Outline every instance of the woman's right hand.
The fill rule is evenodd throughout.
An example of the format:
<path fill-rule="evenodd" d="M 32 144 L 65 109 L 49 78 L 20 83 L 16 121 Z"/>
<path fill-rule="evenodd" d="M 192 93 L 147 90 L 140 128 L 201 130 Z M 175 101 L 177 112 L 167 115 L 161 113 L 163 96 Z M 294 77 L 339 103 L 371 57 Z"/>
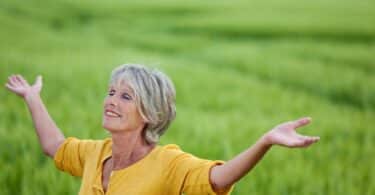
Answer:
<path fill-rule="evenodd" d="M 39 94 L 42 88 L 42 77 L 39 75 L 36 80 L 34 84 L 30 86 L 28 82 L 20 75 L 10 75 L 12 76 L 8 77 L 8 81 L 6 84 L 6 88 L 25 99 L 29 96 Z"/>
<path fill-rule="evenodd" d="M 59 129 L 49 114 L 47 110 L 40 97 L 40 93 L 42 88 L 42 77 L 38 76 L 34 84 L 30 85 L 21 75 L 11 75 L 8 79 L 6 86 L 9 90 L 22 97 L 26 102 L 33 119 L 34 126 L 44 153 L 50 157 L 53 158 L 58 148 L 65 139 L 64 135 Z"/>

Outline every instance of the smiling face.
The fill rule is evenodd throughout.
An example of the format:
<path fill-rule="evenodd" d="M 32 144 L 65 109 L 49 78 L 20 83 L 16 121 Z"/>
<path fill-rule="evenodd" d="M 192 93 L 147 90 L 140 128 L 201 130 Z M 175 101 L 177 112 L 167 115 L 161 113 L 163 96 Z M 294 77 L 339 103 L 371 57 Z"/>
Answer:
<path fill-rule="evenodd" d="M 136 102 L 135 95 L 133 91 L 130 86 L 123 82 L 115 82 L 110 84 L 107 95 L 104 101 L 104 107 L 102 127 L 112 133 L 117 132 L 127 131 L 142 130 L 145 124 L 137 108 Z"/>

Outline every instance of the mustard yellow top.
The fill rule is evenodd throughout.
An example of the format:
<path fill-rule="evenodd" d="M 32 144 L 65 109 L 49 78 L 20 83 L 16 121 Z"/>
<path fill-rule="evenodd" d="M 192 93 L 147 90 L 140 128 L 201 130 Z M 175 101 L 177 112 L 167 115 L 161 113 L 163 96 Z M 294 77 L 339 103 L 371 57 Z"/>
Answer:
<path fill-rule="evenodd" d="M 177 145 L 170 144 L 163 146 L 156 146 L 147 156 L 128 167 L 120 170 L 112 171 L 107 190 L 106 195 L 176 195 L 183 194 L 187 195 L 214 194 L 230 194 L 232 187 L 220 192 L 214 192 L 209 180 L 209 175 L 210 169 L 215 165 L 222 164 L 224 161 L 213 161 L 200 159 L 190 154 L 181 151 Z M 65 140 L 56 153 L 54 157 L 55 164 L 58 169 L 69 173 L 74 176 L 82 177 L 82 181 L 79 194 L 82 195 L 103 195 L 102 182 L 102 174 L 103 162 L 111 156 L 112 152 L 112 140 L 108 138 L 104 140 L 81 140 L 71 137 Z"/>

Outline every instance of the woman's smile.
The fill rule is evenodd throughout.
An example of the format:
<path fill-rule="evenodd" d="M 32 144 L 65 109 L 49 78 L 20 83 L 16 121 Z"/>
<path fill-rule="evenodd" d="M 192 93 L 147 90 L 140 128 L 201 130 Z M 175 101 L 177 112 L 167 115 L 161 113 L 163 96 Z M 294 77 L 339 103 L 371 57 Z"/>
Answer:
<path fill-rule="evenodd" d="M 117 117 L 121 117 L 121 115 L 109 109 L 105 109 L 104 115 L 108 117 L 112 117 L 113 118 L 114 117 L 119 118 Z"/>

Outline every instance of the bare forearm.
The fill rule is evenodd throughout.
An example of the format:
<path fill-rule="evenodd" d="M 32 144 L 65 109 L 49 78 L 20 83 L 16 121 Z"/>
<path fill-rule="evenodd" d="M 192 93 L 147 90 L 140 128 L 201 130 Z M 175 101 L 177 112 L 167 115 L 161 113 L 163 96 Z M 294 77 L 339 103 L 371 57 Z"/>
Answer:
<path fill-rule="evenodd" d="M 213 167 L 211 171 L 210 178 L 213 186 L 215 190 L 223 189 L 235 183 L 249 172 L 262 158 L 266 152 L 270 149 L 271 145 L 267 143 L 266 137 L 262 137 L 252 146 L 248 149 L 241 153 L 231 160 L 222 165 Z"/>
<path fill-rule="evenodd" d="M 45 154 L 51 157 L 53 157 L 59 146 L 64 140 L 64 136 L 50 116 L 44 104 L 41 99 L 39 94 L 31 94 L 25 97 L 25 101 L 27 105 L 32 116 L 33 121 L 39 141 Z"/>
<path fill-rule="evenodd" d="M 306 136 L 298 134 L 295 129 L 306 125 L 310 123 L 311 119 L 310 117 L 304 117 L 297 120 L 285 122 L 276 126 L 259 139 L 254 145 L 245 151 L 223 165 L 213 167 L 210 174 L 210 178 L 214 188 L 217 189 L 222 189 L 227 187 L 233 184 L 247 174 L 262 158 L 266 152 L 270 149 L 272 145 L 278 145 L 291 148 L 304 148 L 309 146 L 312 144 L 317 142 L 320 138 L 316 136 Z"/>

